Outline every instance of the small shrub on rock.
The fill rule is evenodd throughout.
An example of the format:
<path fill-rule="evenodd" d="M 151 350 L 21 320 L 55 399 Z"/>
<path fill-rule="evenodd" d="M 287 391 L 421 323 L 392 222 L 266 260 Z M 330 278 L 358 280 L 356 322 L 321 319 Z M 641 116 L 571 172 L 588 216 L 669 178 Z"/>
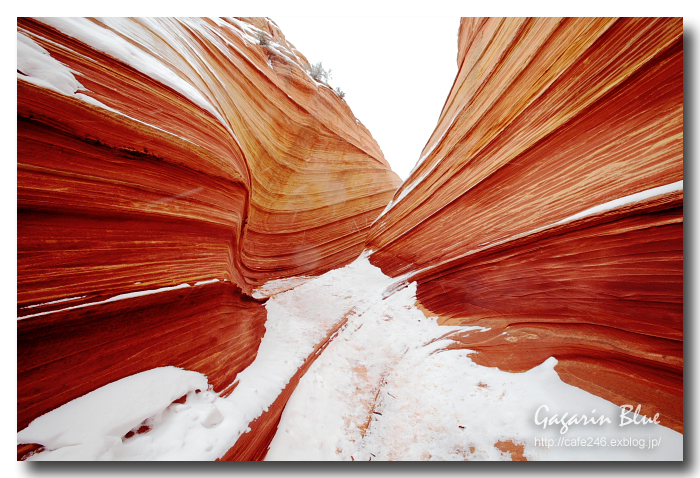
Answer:
<path fill-rule="evenodd" d="M 322 65 L 322 62 L 320 62 L 311 65 L 310 76 L 315 80 L 319 82 L 326 83 L 330 80 L 331 76 L 331 69 L 325 70 Z"/>

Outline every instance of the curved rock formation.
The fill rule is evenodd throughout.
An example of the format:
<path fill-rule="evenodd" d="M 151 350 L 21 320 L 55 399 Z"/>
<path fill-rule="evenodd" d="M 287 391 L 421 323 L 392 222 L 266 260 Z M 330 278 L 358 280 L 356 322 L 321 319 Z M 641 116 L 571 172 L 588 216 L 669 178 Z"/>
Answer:
<path fill-rule="evenodd" d="M 206 374 L 215 391 L 222 391 L 253 361 L 265 330 L 265 309 L 256 301 L 246 297 L 228 281 L 183 288 L 53 313 L 18 321 L 18 430 L 25 428 L 33 419 L 71 400 L 119 379 L 157 367 L 172 365 Z"/>
<path fill-rule="evenodd" d="M 458 74 L 435 130 L 416 167 L 372 229 L 367 247 L 374 251 L 370 260 L 388 274 L 418 281 L 418 298 L 427 313 L 439 315 L 443 323 L 491 326 L 491 334 L 462 337 L 455 346 L 476 350 L 475 362 L 521 372 L 555 355 L 561 379 L 619 404 L 640 403 L 650 416 L 659 411 L 663 425 L 682 431 L 683 190 L 683 19 L 462 19 L 459 35 Z"/>
<path fill-rule="evenodd" d="M 281 301 L 266 327 L 287 341 L 266 341 L 264 298 L 354 260 L 364 247 L 372 250 L 371 262 L 398 280 L 376 295 L 385 299 L 411 280 L 416 282 L 419 307 L 445 325 L 477 325 L 488 329 L 450 334 L 451 347 L 472 349 L 474 362 L 513 372 L 525 372 L 553 355 L 562 380 L 619 404 L 641 404 L 644 415 L 660 414 L 661 425 L 683 431 L 683 34 L 682 19 L 462 19 L 459 35 L 458 74 L 436 128 L 410 178 L 401 186 L 373 139 L 333 89 L 308 76 L 309 64 L 269 19 L 22 19 L 18 19 L 17 105 L 18 121 L 18 430 L 48 411 L 112 382 L 156 367 L 175 366 L 200 372 L 241 418 L 238 440 L 209 452 L 222 459 L 262 459 L 288 399 L 307 369 L 347 322 L 350 294 L 328 298 L 337 319 L 303 295 L 306 308 Z M 42 452 L 44 443 L 18 445 L 18 459 Z M 497 449 L 523 455 L 523 444 L 500 440 Z M 311 323 L 289 328 L 288 311 L 295 310 Z M 276 379 L 266 392 L 254 378 Z M 145 421 L 136 434 L 150 433 Z M 251 402 L 245 415 L 238 405 Z"/>
<path fill-rule="evenodd" d="M 308 76 L 309 63 L 286 39 L 274 23 L 266 19 L 18 19 L 17 107 L 18 133 L 18 430 L 46 411 L 112 381 L 156 366 L 175 365 L 204 373 L 218 393 L 253 360 L 264 329 L 265 312 L 260 302 L 248 298 L 254 288 L 269 280 L 305 274 L 314 276 L 352 261 L 361 251 L 371 224 L 400 184 L 372 137 L 332 89 Z M 220 282 L 135 297 L 141 292 L 216 280 Z"/>
<path fill-rule="evenodd" d="M 122 292 L 143 289 L 132 284 L 154 285 L 223 278 L 234 281 L 246 292 L 270 279 L 328 270 L 357 257 L 368 227 L 400 182 L 365 128 L 354 117 L 348 107 L 328 86 L 316 82 L 304 71 L 309 65 L 272 23 L 263 19 L 254 20 L 262 29 L 240 20 L 106 19 L 19 19 L 18 108 L 19 297 L 19 307 L 100 291 Z M 70 93 L 45 85 L 46 81 L 36 66 L 37 58 L 22 62 L 26 50 L 71 78 Z M 194 230 L 199 238 L 195 249 L 191 238 L 179 237 L 168 240 L 150 231 L 153 223 L 174 224 L 179 236 Z M 149 226 L 125 225 L 113 229 L 95 224 L 107 215 L 115 221 L 133 219 Z M 106 237 L 99 229 L 127 231 L 126 237 Z M 267 46 L 258 45 L 254 33 L 269 38 Z M 36 238 L 37 227 L 54 237 Z M 172 253 L 181 244 L 182 253 Z"/>

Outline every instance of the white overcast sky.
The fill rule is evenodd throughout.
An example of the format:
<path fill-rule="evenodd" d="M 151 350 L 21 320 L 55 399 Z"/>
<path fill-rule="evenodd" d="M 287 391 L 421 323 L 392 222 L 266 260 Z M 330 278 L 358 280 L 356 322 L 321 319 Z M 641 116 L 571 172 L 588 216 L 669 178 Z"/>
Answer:
<path fill-rule="evenodd" d="M 393 169 L 402 179 L 406 179 L 435 127 L 441 111 L 457 72 L 457 40 L 459 17 L 305 17 L 271 16 L 284 33 L 286 38 L 313 63 L 322 61 L 324 68 L 332 70 L 331 87 L 338 87 L 346 94 L 345 99 L 358 119 L 369 129 Z"/>

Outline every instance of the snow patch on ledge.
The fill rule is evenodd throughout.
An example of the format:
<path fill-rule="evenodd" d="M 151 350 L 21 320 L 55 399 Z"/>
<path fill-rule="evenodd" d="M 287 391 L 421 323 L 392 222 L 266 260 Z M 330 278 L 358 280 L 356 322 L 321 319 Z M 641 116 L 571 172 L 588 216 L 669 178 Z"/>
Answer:
<path fill-rule="evenodd" d="M 102 301 L 87 303 L 69 307 L 63 309 L 47 311 L 35 314 L 18 317 L 18 320 L 26 319 L 32 317 L 55 313 L 73 309 L 81 308 L 110 302 L 120 300 L 146 295 L 158 293 L 187 287 L 191 286 L 187 283 L 183 283 L 183 284 L 156 289 L 137 291 L 117 295 Z"/>
<path fill-rule="evenodd" d="M 17 31 L 17 77 L 29 82 L 65 95 L 74 96 L 77 90 L 83 88 L 68 68 L 64 65 L 50 56 L 49 52 L 44 49 L 30 38 Z"/>
<path fill-rule="evenodd" d="M 202 108 L 210 113 L 224 125 L 227 124 L 218 112 L 202 94 L 192 85 L 180 77 L 155 55 L 147 53 L 112 31 L 97 25 L 86 18 L 40 18 L 41 22 L 54 28 L 65 34 L 117 59 L 165 85 L 170 87 Z M 111 18 L 110 27 L 116 29 L 121 26 L 128 31 L 129 19 L 117 19 Z"/>
<path fill-rule="evenodd" d="M 100 441 L 105 437 L 120 438 L 147 418 L 161 412 L 175 400 L 196 389 L 207 390 L 207 377 L 200 373 L 170 366 L 152 369 L 115 381 L 71 401 L 37 418 L 26 428 L 17 434 L 18 443 L 39 443 L 50 449 L 79 445 L 93 441 Z"/>
<path fill-rule="evenodd" d="M 214 279 L 196 282 L 194 285 L 195 286 L 203 285 L 212 283 L 219 282 L 219 280 L 218 278 L 214 278 Z"/>
<path fill-rule="evenodd" d="M 61 94 L 75 98 L 89 104 L 114 113 L 181 139 L 191 144 L 197 145 L 188 139 L 141 120 L 134 118 L 106 105 L 92 97 L 78 91 L 88 91 L 76 78 L 68 67 L 51 57 L 50 53 L 39 45 L 35 41 L 17 31 L 17 78 L 24 80 L 37 86 L 51 90 Z"/>
<path fill-rule="evenodd" d="M 187 283 L 184 283 L 179 285 L 147 290 L 137 291 L 118 295 L 110 298 L 103 301 L 87 303 L 58 310 L 55 310 L 19 317 L 19 319 L 23 319 L 72 309 L 85 307 L 113 301 L 126 299 L 146 295 L 152 294 L 183 288 L 191 286 Z M 46 305 L 55 304 L 83 298 L 87 296 L 78 296 L 27 306 L 21 309 L 26 309 L 38 307 Z M 194 286 L 204 285 L 219 282 L 219 278 L 214 278 L 214 279 L 196 282 Z M 140 282 L 135 282 L 134 285 L 142 284 Z"/>
<path fill-rule="evenodd" d="M 555 224 L 561 224 L 601 212 L 621 207 L 632 203 L 639 202 L 657 196 L 676 191 L 683 191 L 683 180 L 673 183 L 643 191 L 616 199 L 593 207 L 585 210 L 554 223 Z"/>
<path fill-rule="evenodd" d="M 51 90 L 64 95 L 72 97 L 93 105 L 119 114 L 124 114 L 105 105 L 99 101 L 78 91 L 80 90 L 87 91 L 84 87 L 75 77 L 69 68 L 52 57 L 50 53 L 30 38 L 17 31 L 17 78 L 24 80 L 37 86 Z"/>
<path fill-rule="evenodd" d="M 61 299 L 43 303 L 31 305 L 29 306 L 23 307 L 20 309 L 25 309 L 34 308 L 46 305 L 48 305 L 65 302 L 80 299 L 85 297 L 87 296 L 75 296 L 77 297 L 73 297 Z"/>

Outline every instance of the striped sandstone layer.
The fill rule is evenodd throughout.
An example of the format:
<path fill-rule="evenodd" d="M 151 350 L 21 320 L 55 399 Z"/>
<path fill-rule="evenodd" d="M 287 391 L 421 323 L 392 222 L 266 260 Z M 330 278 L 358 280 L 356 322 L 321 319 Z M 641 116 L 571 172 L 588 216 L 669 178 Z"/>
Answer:
<path fill-rule="evenodd" d="M 18 24 L 17 125 L 18 225 L 18 430 L 45 412 L 112 381 L 154 367 L 173 365 L 205 373 L 216 391 L 221 391 L 255 358 L 267 317 L 261 302 L 249 298 L 253 289 L 269 280 L 299 275 L 317 275 L 354 260 L 362 249 L 371 223 L 387 204 L 401 180 L 390 169 L 374 139 L 332 89 L 308 76 L 309 63 L 268 19 L 19 19 Z M 193 286 L 145 295 L 137 294 L 185 284 Z"/>
<path fill-rule="evenodd" d="M 552 355 L 560 361 L 556 368 L 563 380 L 619 404 L 641 404 L 644 415 L 660 412 L 661 424 L 682 432 L 683 352 L 683 19 L 554 19 L 488 19 L 462 19 L 459 35 L 458 74 L 434 132 L 425 147 L 419 163 L 372 228 L 367 247 L 374 251 L 370 260 L 388 274 L 418 281 L 419 304 L 443 323 L 491 326 L 491 332 L 457 337 L 455 346 L 476 350 L 475 362 L 515 372 L 527 370 Z"/>

